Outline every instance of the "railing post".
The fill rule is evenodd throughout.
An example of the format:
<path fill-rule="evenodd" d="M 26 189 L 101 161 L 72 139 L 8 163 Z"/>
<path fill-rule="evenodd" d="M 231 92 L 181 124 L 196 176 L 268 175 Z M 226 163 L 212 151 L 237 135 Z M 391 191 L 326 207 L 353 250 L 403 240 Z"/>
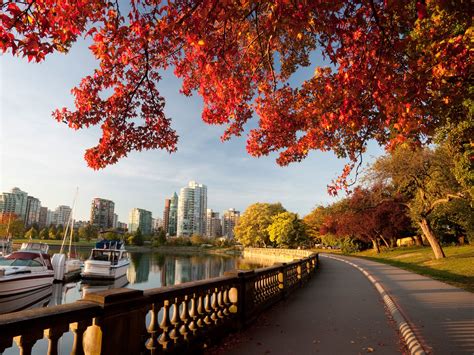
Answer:
<path fill-rule="evenodd" d="M 31 331 L 26 334 L 15 337 L 14 339 L 18 346 L 20 350 L 20 355 L 28 355 L 32 353 L 32 349 L 37 340 L 39 340 L 43 338 L 43 331 L 41 330 L 36 329 L 36 330 Z"/>
<path fill-rule="evenodd" d="M 241 329 L 247 324 L 252 321 L 253 315 L 252 315 L 254 299 L 254 287 L 255 273 L 253 270 L 247 271 L 236 270 L 232 270 L 224 273 L 225 276 L 232 276 L 237 277 L 237 317 L 236 328 Z"/>
<path fill-rule="evenodd" d="M 89 328 L 84 335 L 84 347 L 86 353 L 105 354 L 138 354 L 144 351 L 145 343 L 145 338 L 146 334 L 145 319 L 149 306 L 146 298 L 141 290 L 136 290 L 120 288 L 100 292 L 87 294 L 84 299 L 85 301 L 97 304 L 102 307 L 102 314 L 94 320 L 94 326 Z"/>
<path fill-rule="evenodd" d="M 280 267 L 278 275 L 278 279 L 280 292 L 281 294 L 281 298 L 284 299 L 286 298 L 288 294 L 287 275 L 286 269 L 287 263 L 277 263 L 273 265 L 277 265 Z"/>

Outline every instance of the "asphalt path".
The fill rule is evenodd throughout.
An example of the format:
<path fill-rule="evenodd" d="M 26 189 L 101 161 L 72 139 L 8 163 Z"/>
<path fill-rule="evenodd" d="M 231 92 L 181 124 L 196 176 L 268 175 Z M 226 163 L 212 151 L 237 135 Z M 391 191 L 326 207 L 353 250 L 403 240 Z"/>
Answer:
<path fill-rule="evenodd" d="M 321 258 L 320 268 L 309 282 L 302 288 L 296 291 L 286 299 L 262 314 L 256 322 L 244 331 L 227 337 L 219 346 L 210 350 L 210 354 L 230 354 L 241 355 L 264 354 L 364 354 L 373 352 L 377 354 L 396 354 L 405 353 L 406 349 L 401 341 L 394 322 L 390 318 L 379 294 L 370 282 L 360 271 L 345 263 L 327 258 Z"/>
<path fill-rule="evenodd" d="M 430 354 L 474 354 L 474 294 L 436 280 L 388 265 L 358 258 L 337 256 L 338 258 L 348 260 L 363 268 L 379 282 L 390 296 L 411 327 L 426 352 Z M 321 258 L 326 263 L 327 258 Z"/>

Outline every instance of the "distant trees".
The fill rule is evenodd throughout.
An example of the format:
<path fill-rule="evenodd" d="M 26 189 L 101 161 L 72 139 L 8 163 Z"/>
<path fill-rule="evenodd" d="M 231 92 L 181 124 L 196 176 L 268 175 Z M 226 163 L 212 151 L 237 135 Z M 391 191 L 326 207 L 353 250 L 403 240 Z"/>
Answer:
<path fill-rule="evenodd" d="M 24 236 L 25 230 L 24 221 L 20 217 L 13 213 L 2 213 L 0 216 L 0 236 L 4 237 L 11 236 L 14 238 L 20 238 Z"/>
<path fill-rule="evenodd" d="M 308 239 L 305 229 L 305 226 L 296 213 L 288 212 L 283 212 L 272 216 L 272 222 L 267 229 L 270 241 L 277 245 L 278 247 L 287 248 L 294 248 L 303 245 Z"/>
<path fill-rule="evenodd" d="M 54 240 L 57 239 L 57 229 L 55 225 L 51 225 L 48 231 L 49 235 L 48 239 Z"/>
<path fill-rule="evenodd" d="M 244 212 L 240 218 L 238 223 L 234 229 L 235 237 L 239 242 L 245 246 L 252 246 L 265 247 L 271 244 L 268 229 L 272 222 L 272 217 L 282 212 L 286 211 L 280 203 L 271 204 L 269 203 L 256 203 L 249 206 Z"/>
<path fill-rule="evenodd" d="M 297 214 L 286 211 L 280 203 L 271 204 L 269 203 L 255 203 L 247 208 L 243 214 L 234 230 L 236 240 L 245 246 L 262 247 L 270 246 L 285 247 L 291 248 L 306 245 L 309 240 L 304 225 Z"/>
<path fill-rule="evenodd" d="M 137 228 L 136 232 L 131 235 L 128 239 L 128 243 L 134 245 L 138 246 L 142 246 L 144 243 L 144 238 L 140 229 L 141 228 Z"/>
<path fill-rule="evenodd" d="M 166 234 L 163 228 L 161 227 L 157 229 L 155 241 L 158 246 L 160 246 L 165 245 L 167 240 L 166 239 Z"/>
<path fill-rule="evenodd" d="M 25 238 L 31 239 L 35 239 L 38 238 L 39 234 L 38 230 L 36 228 L 32 227 L 25 233 Z"/>
<path fill-rule="evenodd" d="M 78 231 L 79 237 L 88 241 L 89 241 L 92 239 L 96 239 L 98 236 L 98 229 L 94 226 L 90 224 L 86 224 L 88 225 L 82 226 L 80 227 Z"/>
<path fill-rule="evenodd" d="M 114 231 L 107 231 L 106 233 L 102 233 L 101 236 L 103 239 L 110 240 L 117 240 L 121 238 L 120 234 Z"/>
<path fill-rule="evenodd" d="M 39 237 L 40 239 L 45 240 L 49 239 L 49 229 L 47 228 L 43 228 L 39 233 Z"/>

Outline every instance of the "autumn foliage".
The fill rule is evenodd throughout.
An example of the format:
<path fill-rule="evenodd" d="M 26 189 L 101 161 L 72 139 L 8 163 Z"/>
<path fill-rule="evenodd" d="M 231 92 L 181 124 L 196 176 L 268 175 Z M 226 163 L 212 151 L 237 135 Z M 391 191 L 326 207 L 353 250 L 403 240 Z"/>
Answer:
<path fill-rule="evenodd" d="M 0 1 L 0 50 L 41 62 L 50 53 L 57 51 L 65 52 L 80 36 L 92 38 L 91 52 L 98 61 L 98 68 L 74 87 L 75 107 L 58 109 L 53 116 L 75 130 L 99 124 L 103 133 L 98 145 L 86 151 L 88 165 L 96 169 L 112 164 L 132 150 L 161 148 L 171 152 L 176 150 L 178 137 L 164 111 L 165 102 L 160 92 L 160 73 L 169 68 L 183 81 L 182 94 L 198 93 L 204 101 L 202 118 L 206 123 L 226 125 L 223 140 L 243 133 L 245 125 L 255 112 L 259 125 L 248 133 L 247 151 L 255 157 L 279 151 L 278 163 L 284 165 L 304 159 L 311 150 L 332 151 L 350 161 L 330 192 L 345 186 L 347 178 L 371 139 L 388 148 L 407 141 L 416 145 L 430 140 L 437 128 L 445 124 L 443 114 L 447 107 L 459 107 L 456 117 L 465 117 L 461 103 L 468 95 L 472 51 L 469 2 L 439 0 L 401 1 L 397 0 L 271 1 L 179 0 L 166 2 L 158 0 L 132 0 L 126 3 L 86 0 L 70 1 L 48 0 Z M 300 67 L 314 67 L 314 74 L 298 86 L 290 85 L 291 77 Z M 323 67 L 314 63 L 321 55 L 325 59 Z"/>

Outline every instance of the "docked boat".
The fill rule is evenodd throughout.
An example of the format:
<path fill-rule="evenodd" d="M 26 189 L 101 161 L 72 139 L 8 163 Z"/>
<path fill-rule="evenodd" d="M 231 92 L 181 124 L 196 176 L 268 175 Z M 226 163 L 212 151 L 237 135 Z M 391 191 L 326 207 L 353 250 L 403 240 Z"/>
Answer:
<path fill-rule="evenodd" d="M 27 292 L 52 285 L 54 277 L 54 273 L 50 258 L 48 254 L 48 245 L 43 243 L 37 243 L 29 242 L 22 244 L 21 249 L 17 251 L 0 258 L 0 296 L 5 296 Z"/>
<path fill-rule="evenodd" d="M 107 240 L 103 240 L 96 243 L 95 247 L 91 252 L 89 259 L 85 261 L 83 271 L 80 275 L 86 279 L 95 279 L 112 280 L 117 279 L 126 274 L 126 272 L 130 263 L 128 253 L 125 249 L 123 241 Z"/>

